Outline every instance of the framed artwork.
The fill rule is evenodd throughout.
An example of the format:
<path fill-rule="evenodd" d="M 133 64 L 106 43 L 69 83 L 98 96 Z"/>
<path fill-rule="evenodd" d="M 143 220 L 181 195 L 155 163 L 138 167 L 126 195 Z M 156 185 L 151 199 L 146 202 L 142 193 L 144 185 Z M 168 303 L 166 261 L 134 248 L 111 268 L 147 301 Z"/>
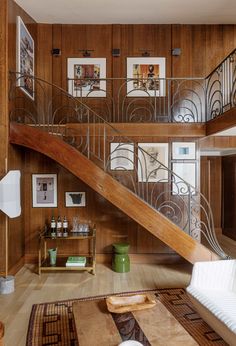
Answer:
<path fill-rule="evenodd" d="M 57 175 L 55 174 L 33 174 L 32 177 L 32 187 L 33 203 L 33 207 L 57 207 Z"/>
<path fill-rule="evenodd" d="M 99 80 L 106 77 L 106 58 L 68 58 L 67 62 L 68 92 L 75 97 L 106 97 L 106 80 Z"/>
<path fill-rule="evenodd" d="M 196 147 L 195 142 L 173 142 L 172 145 L 172 157 L 173 159 L 188 160 L 195 160 L 196 158 Z"/>
<path fill-rule="evenodd" d="M 162 164 L 168 168 L 168 143 L 139 143 L 138 146 L 139 147 L 138 152 L 138 178 L 139 182 L 168 182 L 168 170 L 160 164 Z"/>
<path fill-rule="evenodd" d="M 181 178 L 174 176 L 174 182 L 172 182 L 172 194 L 183 195 L 188 195 L 189 191 L 187 186 L 183 181 L 182 183 L 182 179 L 195 188 L 196 188 L 196 163 L 190 163 L 186 162 L 188 163 L 172 163 L 172 169 L 174 173 L 181 177 Z M 191 189 L 191 193 L 195 190 Z"/>
<path fill-rule="evenodd" d="M 17 49 L 16 56 L 16 71 L 21 74 L 25 74 L 30 75 L 34 78 L 34 41 L 28 30 L 25 25 L 20 16 L 17 16 L 17 41 L 16 45 Z M 34 101 L 34 79 L 26 76 L 22 76 L 17 79 L 17 86 L 27 95 Z"/>
<path fill-rule="evenodd" d="M 146 97 L 155 96 L 159 97 L 161 96 L 165 96 L 165 80 L 155 80 L 158 78 L 165 78 L 165 58 L 151 57 L 134 57 L 130 58 L 127 58 L 127 79 L 132 79 L 131 81 L 127 81 L 127 97 Z"/>
<path fill-rule="evenodd" d="M 65 203 L 66 207 L 85 207 L 86 205 L 85 192 L 65 192 Z"/>
<path fill-rule="evenodd" d="M 110 146 L 110 169 L 113 170 L 133 170 L 134 168 L 134 144 L 120 143 L 111 143 Z"/>

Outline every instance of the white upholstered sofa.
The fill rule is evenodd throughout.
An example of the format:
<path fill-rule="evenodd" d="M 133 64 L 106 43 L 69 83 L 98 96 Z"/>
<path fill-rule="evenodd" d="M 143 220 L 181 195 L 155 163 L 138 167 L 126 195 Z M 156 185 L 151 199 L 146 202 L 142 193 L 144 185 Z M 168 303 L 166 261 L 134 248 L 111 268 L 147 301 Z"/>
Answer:
<path fill-rule="evenodd" d="M 187 288 L 187 292 L 194 306 L 202 318 L 230 345 L 236 346 L 236 260 L 221 260 L 223 261 L 202 262 L 198 262 L 194 264 L 190 285 Z"/>

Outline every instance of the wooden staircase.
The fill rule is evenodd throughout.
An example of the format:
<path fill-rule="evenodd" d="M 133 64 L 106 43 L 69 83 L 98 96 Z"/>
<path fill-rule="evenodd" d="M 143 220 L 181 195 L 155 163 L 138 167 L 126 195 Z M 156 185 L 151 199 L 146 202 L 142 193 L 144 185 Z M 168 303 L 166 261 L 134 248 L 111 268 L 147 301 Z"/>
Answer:
<path fill-rule="evenodd" d="M 12 122 L 10 125 L 10 130 L 9 139 L 11 143 L 30 148 L 43 154 L 56 161 L 113 204 L 138 223 L 155 236 L 174 250 L 185 259 L 191 263 L 198 261 L 207 261 L 219 259 L 218 255 L 214 253 L 206 247 L 195 240 L 164 216 L 149 205 L 131 191 L 125 187 L 73 147 L 68 144 L 58 137 L 31 126 L 19 124 Z"/>

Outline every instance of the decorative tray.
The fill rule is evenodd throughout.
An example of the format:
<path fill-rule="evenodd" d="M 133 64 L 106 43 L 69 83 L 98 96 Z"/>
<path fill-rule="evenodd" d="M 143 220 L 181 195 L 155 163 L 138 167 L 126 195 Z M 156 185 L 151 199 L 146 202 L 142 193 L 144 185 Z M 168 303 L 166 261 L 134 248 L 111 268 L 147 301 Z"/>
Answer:
<path fill-rule="evenodd" d="M 106 302 L 108 310 L 113 313 L 123 313 L 133 311 L 141 310 L 154 307 L 156 305 L 156 301 L 153 295 L 145 294 L 138 294 L 136 295 L 132 295 L 123 297 L 119 296 L 113 296 L 106 298 Z"/>

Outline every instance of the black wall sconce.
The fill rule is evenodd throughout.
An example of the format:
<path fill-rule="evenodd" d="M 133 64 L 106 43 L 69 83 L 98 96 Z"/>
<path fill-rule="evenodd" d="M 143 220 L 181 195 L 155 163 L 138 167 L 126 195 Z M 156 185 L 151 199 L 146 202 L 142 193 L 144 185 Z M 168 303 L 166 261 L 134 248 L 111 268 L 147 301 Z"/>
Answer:
<path fill-rule="evenodd" d="M 53 56 L 57 57 L 61 56 L 61 49 L 57 48 L 53 48 L 51 52 Z"/>
<path fill-rule="evenodd" d="M 139 50 L 142 52 L 142 56 L 145 57 L 150 57 L 150 52 L 152 52 L 152 50 L 142 49 Z"/>
<path fill-rule="evenodd" d="M 82 49 L 78 51 L 82 52 L 83 57 L 90 57 L 91 55 L 90 51 L 91 52 L 95 51 L 94 50 L 88 49 Z"/>
<path fill-rule="evenodd" d="M 112 51 L 112 56 L 115 57 L 120 57 L 120 49 L 116 48 L 113 48 Z"/>

